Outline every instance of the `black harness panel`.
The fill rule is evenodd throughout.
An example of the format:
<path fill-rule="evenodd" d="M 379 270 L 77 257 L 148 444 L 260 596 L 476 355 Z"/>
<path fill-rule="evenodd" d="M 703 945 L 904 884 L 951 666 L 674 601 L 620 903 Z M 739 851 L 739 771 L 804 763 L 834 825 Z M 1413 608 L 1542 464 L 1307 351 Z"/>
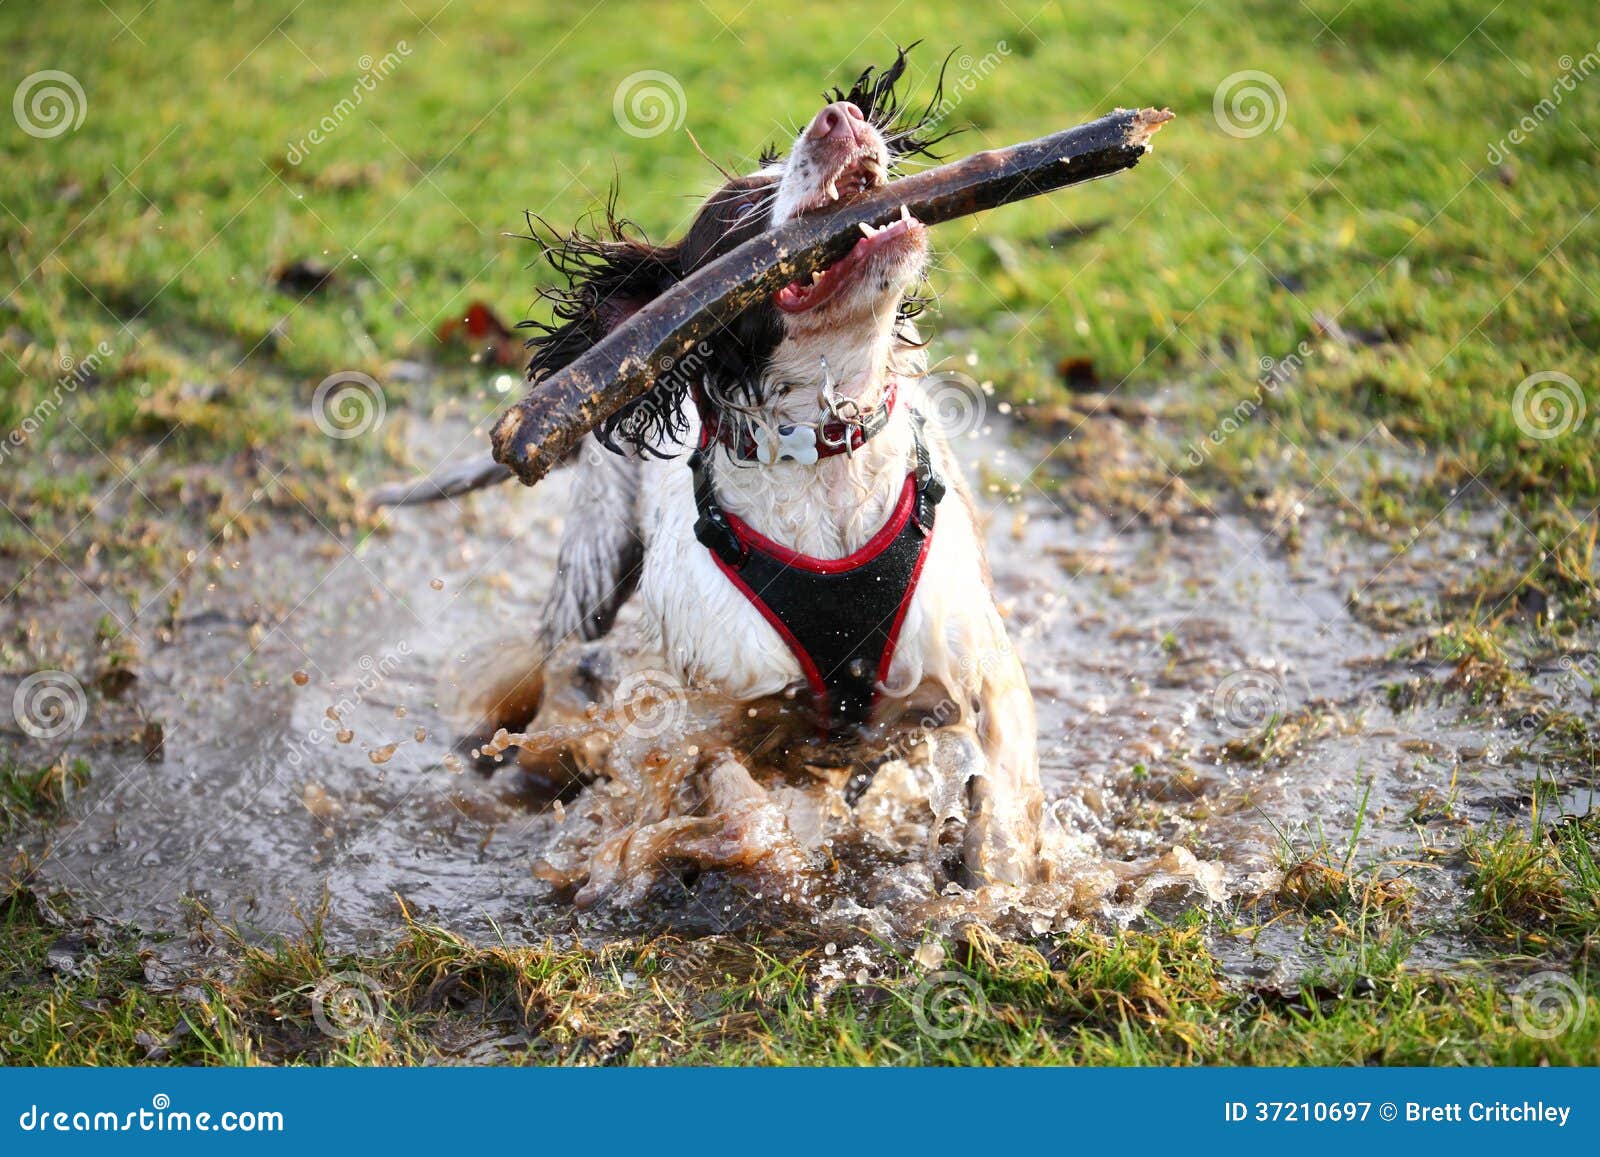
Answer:
<path fill-rule="evenodd" d="M 720 567 L 782 635 L 800 663 L 813 690 L 819 715 L 831 735 L 839 738 L 869 720 L 876 701 L 880 671 L 887 674 L 901 619 L 911 599 L 934 527 L 935 508 L 946 490 L 941 479 L 934 473 L 919 427 L 915 432 L 916 460 L 890 521 L 863 550 L 845 560 L 820 560 L 765 546 L 717 503 L 706 448 L 691 456 L 698 516 L 695 536 L 712 551 Z"/>

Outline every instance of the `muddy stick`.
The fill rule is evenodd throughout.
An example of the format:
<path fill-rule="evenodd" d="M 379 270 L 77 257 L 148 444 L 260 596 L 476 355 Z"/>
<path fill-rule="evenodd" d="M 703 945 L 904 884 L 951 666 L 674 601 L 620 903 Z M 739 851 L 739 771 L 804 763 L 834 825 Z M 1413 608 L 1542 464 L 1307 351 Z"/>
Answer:
<path fill-rule="evenodd" d="M 425 477 L 408 482 L 389 483 L 377 488 L 365 496 L 365 503 L 372 508 L 430 503 L 458 496 L 508 480 L 513 476 L 507 468 L 486 456 L 447 466 Z"/>
<path fill-rule="evenodd" d="M 893 182 L 826 213 L 806 214 L 748 241 L 665 292 L 564 369 L 533 384 L 525 398 L 501 415 L 492 433 L 493 457 L 528 486 L 537 482 L 600 422 L 648 389 L 659 371 L 674 364 L 719 326 L 789 282 L 811 278 L 811 274 L 844 256 L 861 236 L 859 225 L 885 226 L 898 217 L 903 204 L 921 222 L 931 225 L 1119 172 L 1134 166 L 1148 149 L 1150 136 L 1173 115 L 1168 110 L 1119 110 L 1078 127 L 1010 147 L 987 151 Z"/>

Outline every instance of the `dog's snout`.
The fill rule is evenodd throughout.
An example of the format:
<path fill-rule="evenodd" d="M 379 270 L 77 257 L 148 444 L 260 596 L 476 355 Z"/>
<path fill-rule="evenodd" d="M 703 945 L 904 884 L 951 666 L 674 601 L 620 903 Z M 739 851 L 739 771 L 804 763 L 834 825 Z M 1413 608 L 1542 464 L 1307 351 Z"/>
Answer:
<path fill-rule="evenodd" d="M 837 138 L 860 141 L 861 133 L 857 126 L 865 123 L 864 114 L 855 104 L 847 101 L 840 101 L 829 104 L 818 113 L 807 130 L 807 138 L 814 140 Z"/>

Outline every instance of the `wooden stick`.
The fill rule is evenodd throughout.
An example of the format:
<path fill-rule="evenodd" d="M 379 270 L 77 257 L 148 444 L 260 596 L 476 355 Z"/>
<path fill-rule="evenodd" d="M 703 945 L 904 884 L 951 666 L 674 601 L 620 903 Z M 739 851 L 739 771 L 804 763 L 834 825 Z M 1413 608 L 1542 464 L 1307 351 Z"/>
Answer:
<path fill-rule="evenodd" d="M 930 225 L 1122 171 L 1135 165 L 1149 147 L 1150 136 L 1174 115 L 1168 110 L 1119 110 L 1089 123 L 1016 146 L 983 152 L 891 183 L 831 211 L 801 216 L 746 242 L 661 295 L 567 367 L 532 386 L 525 398 L 501 415 L 492 433 L 494 458 L 529 486 L 539 481 L 589 431 L 628 402 L 647 391 L 662 366 L 673 365 L 722 324 L 790 282 L 808 280 L 812 274 L 844 256 L 861 236 L 860 223 L 881 227 L 898 218 L 902 204 L 921 222 Z"/>
<path fill-rule="evenodd" d="M 506 481 L 514 476 L 509 469 L 485 456 L 478 456 L 466 461 L 450 464 L 423 478 L 412 481 L 384 484 L 365 496 L 365 504 L 372 509 L 388 506 L 414 505 L 444 500 Z"/>

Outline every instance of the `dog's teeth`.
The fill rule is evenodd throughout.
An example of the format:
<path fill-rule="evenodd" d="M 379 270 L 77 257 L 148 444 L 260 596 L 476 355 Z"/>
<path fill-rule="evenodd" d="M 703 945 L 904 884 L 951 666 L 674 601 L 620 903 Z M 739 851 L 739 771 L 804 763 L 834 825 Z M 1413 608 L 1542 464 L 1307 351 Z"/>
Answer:
<path fill-rule="evenodd" d="M 900 209 L 900 220 L 908 224 L 912 223 L 912 219 L 906 206 L 903 203 Z"/>
<path fill-rule="evenodd" d="M 869 238 L 875 236 L 876 231 L 871 225 L 866 222 L 860 222 L 859 227 L 864 237 Z"/>
<path fill-rule="evenodd" d="M 837 201 L 840 195 L 834 181 L 830 180 L 827 185 L 825 190 L 828 196 L 831 201 Z"/>
<path fill-rule="evenodd" d="M 814 286 L 820 282 L 823 276 L 822 271 L 817 271 L 812 274 L 812 285 Z"/>

